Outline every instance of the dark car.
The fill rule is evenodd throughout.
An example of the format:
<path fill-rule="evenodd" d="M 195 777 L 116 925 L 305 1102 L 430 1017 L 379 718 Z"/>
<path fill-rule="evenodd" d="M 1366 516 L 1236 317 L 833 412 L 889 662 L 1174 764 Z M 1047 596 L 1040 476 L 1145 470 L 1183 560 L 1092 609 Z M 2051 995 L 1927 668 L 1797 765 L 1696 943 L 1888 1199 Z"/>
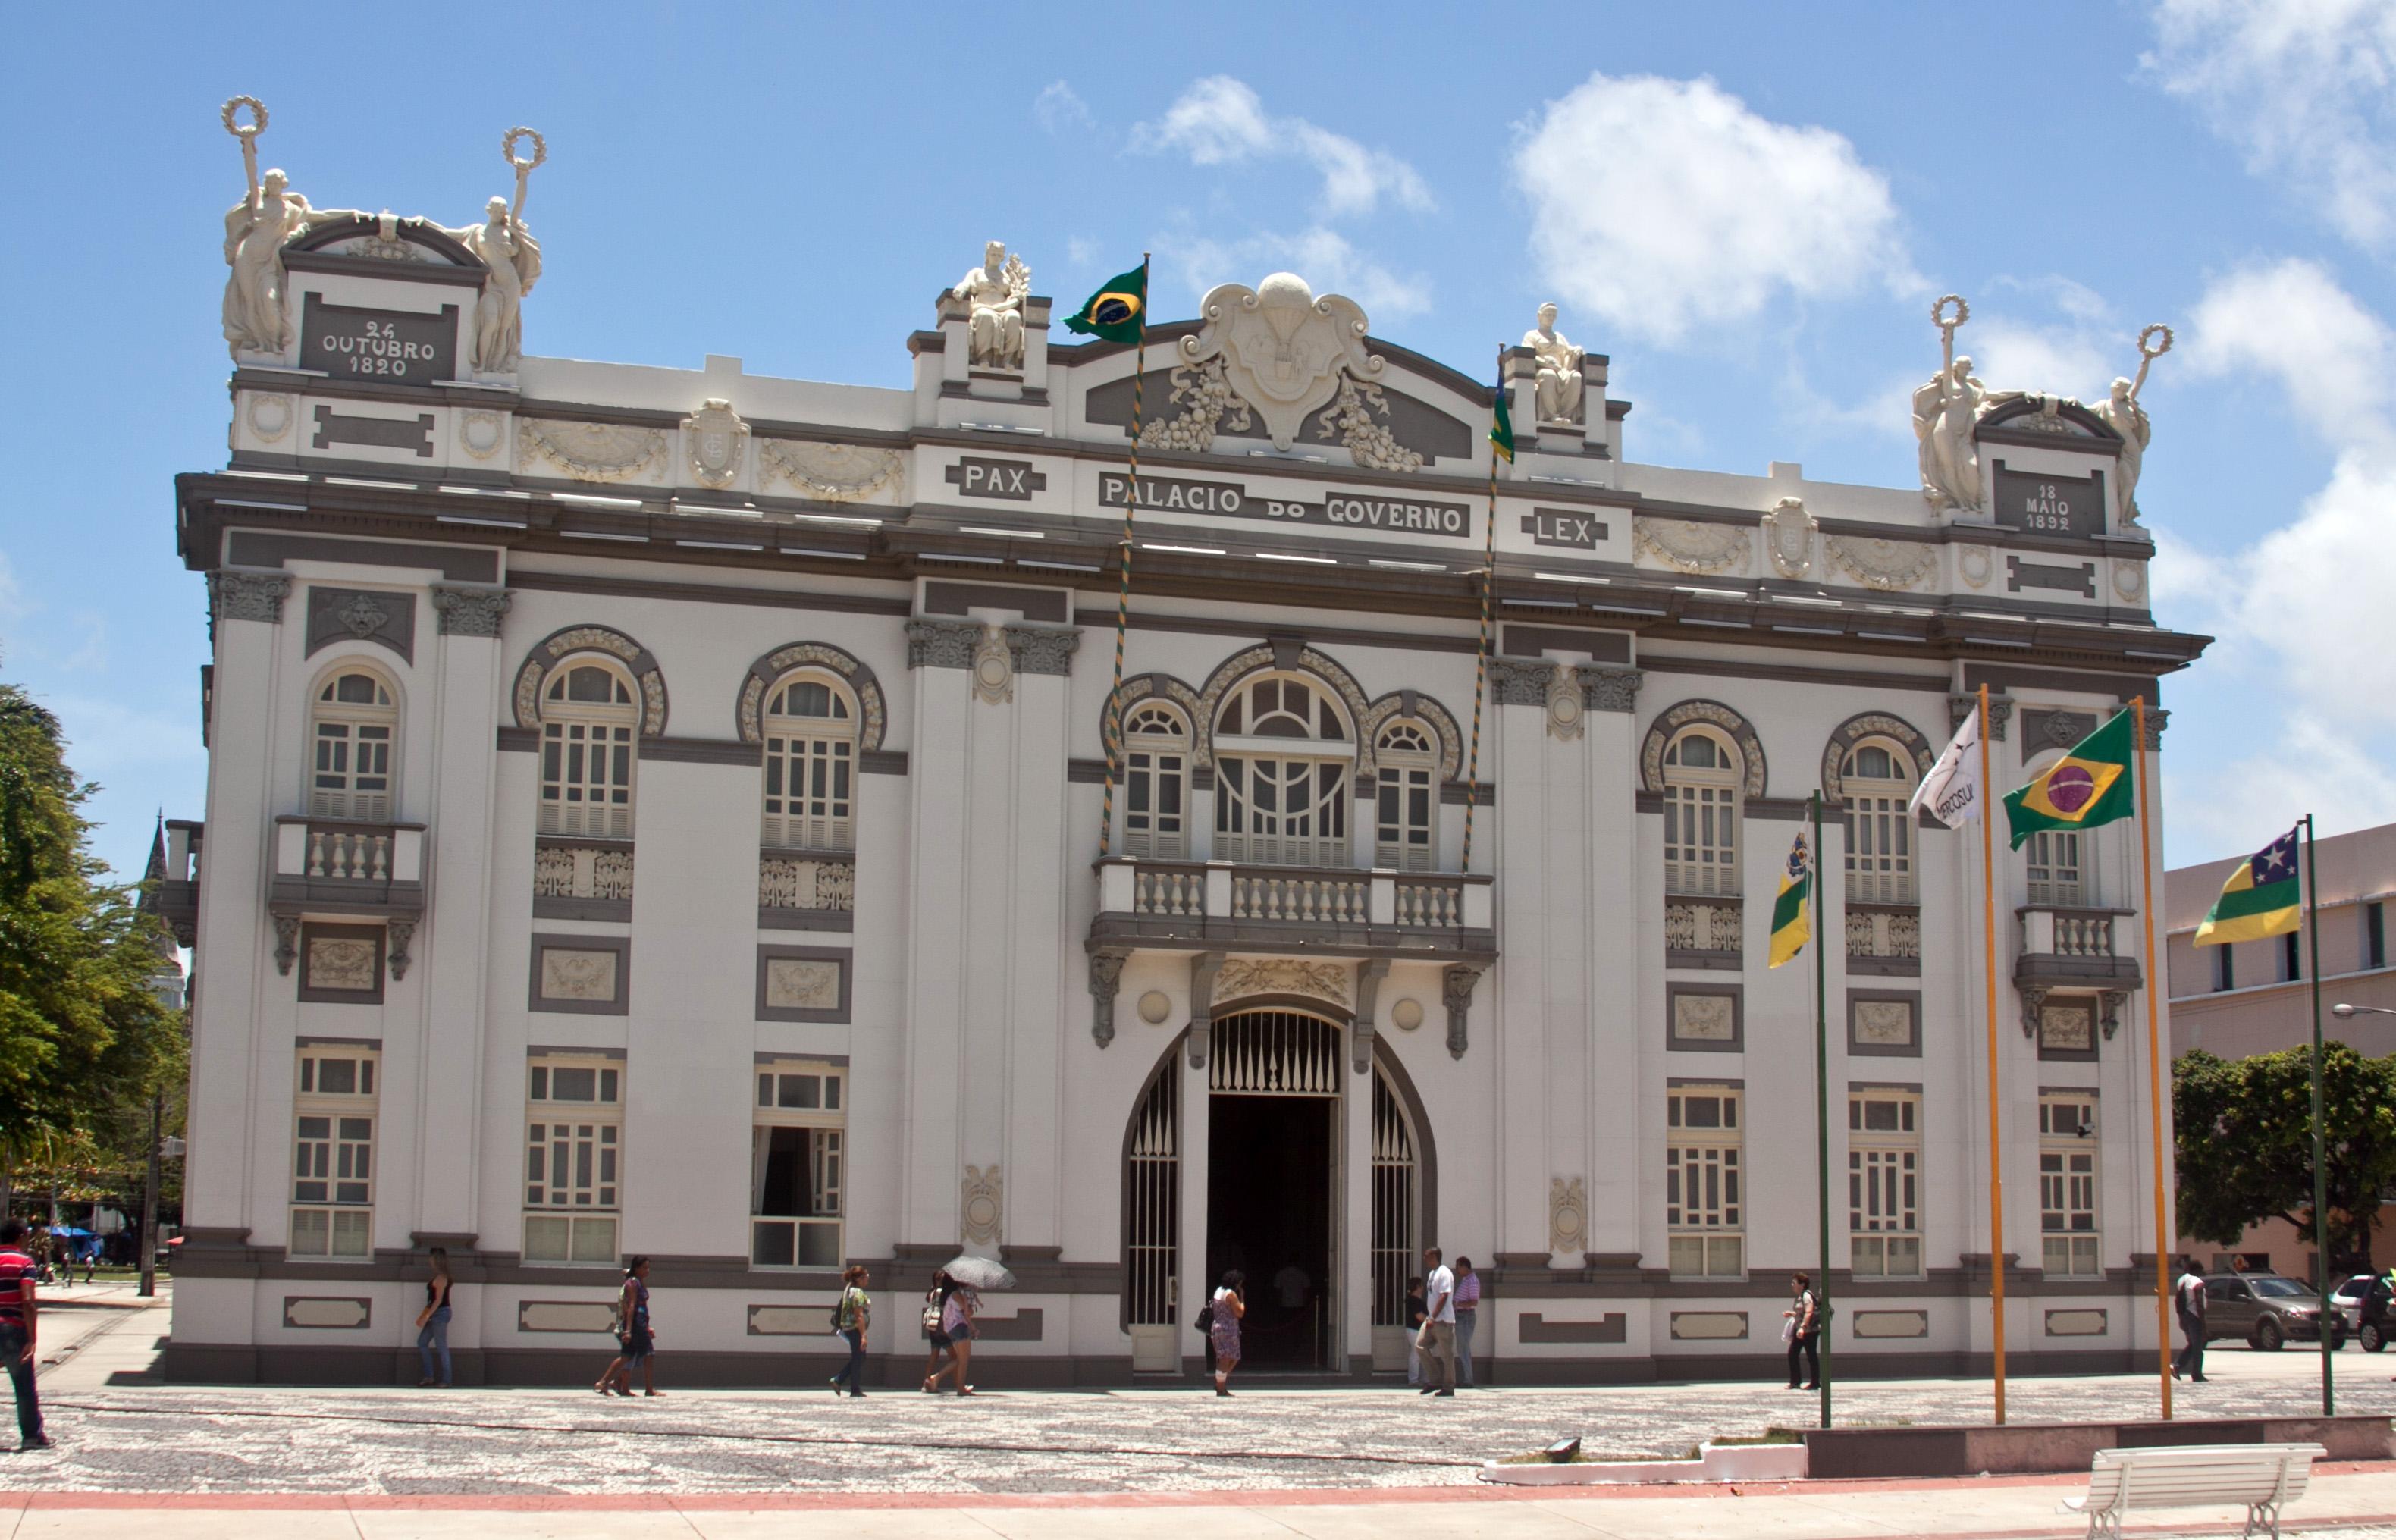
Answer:
<path fill-rule="evenodd" d="M 2207 1339 L 2243 1338 L 2256 1349 L 2276 1351 L 2289 1340 L 2319 1341 L 2321 1330 L 2319 1296 L 2303 1282 L 2276 1274 L 2248 1273 L 2210 1276 L 2204 1284 L 2207 1299 L 2206 1332 Z M 2333 1305 L 2332 1349 L 2343 1345 L 2345 1334 L 2343 1317 Z"/>
<path fill-rule="evenodd" d="M 2347 1333 L 2356 1338 L 2366 1352 L 2379 1352 L 2386 1347 L 2391 1324 L 2388 1318 L 2391 1291 L 2387 1279 L 2379 1274 L 2357 1274 L 2344 1281 L 2333 1292 L 2332 1300 L 2343 1317 Z"/>

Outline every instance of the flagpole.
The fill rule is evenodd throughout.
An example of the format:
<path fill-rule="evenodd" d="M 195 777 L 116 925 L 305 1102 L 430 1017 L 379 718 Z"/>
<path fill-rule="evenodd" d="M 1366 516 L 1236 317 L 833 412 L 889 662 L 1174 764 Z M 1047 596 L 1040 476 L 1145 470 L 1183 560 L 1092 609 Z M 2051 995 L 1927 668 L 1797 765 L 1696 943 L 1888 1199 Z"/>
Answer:
<path fill-rule="evenodd" d="M 2309 935 L 2312 1045 L 2310 1078 L 2312 1161 L 2319 1314 L 2323 1415 L 2335 1415 L 2333 1288 L 2326 1214 L 2327 1196 L 2324 1143 L 2323 1042 L 2321 1012 L 2321 974 L 2318 926 L 2319 923 L 2313 816 L 2309 812 L 2303 818 L 2305 829 L 2306 929 Z"/>
<path fill-rule="evenodd" d="M 1125 523 L 1120 543 L 1120 575 L 1111 682 L 1105 716 L 1107 770 L 1102 800 L 1100 857 L 1110 852 L 1115 789 L 1119 772 L 1122 732 L 1122 703 L 1120 695 L 1124 676 L 1133 554 L 1134 516 L 1138 503 L 1138 455 L 1142 420 L 1145 344 L 1151 253 L 1143 251 L 1134 380 L 1134 402 Z"/>
<path fill-rule="evenodd" d="M 1817 1370 L 1820 1397 L 1820 1427 L 1830 1429 L 1832 1416 L 1831 1336 L 1828 1316 L 1819 1307 L 1830 1299 L 1830 1256 L 1829 1113 L 1825 940 L 1821 816 L 1821 795 L 1818 789 L 1809 796 L 1813 843 L 1811 853 L 1816 994 L 1817 1136 Z"/>
<path fill-rule="evenodd" d="M 2160 1389 L 2163 1420 L 2173 1418 L 2173 1389 L 2168 1271 L 2168 1239 L 2163 1160 L 2163 1093 L 2158 995 L 2161 985 L 2155 962 L 2150 819 L 2153 791 L 2147 762 L 2146 705 L 2142 694 L 2132 700 L 2136 773 L 2136 805 L 2139 827 L 2141 916 L 2144 934 L 2143 992 L 2146 998 L 2150 1088 L 2152 1191 Z"/>
<path fill-rule="evenodd" d="M 2003 1208 L 2001 1124 L 2003 1109 L 2000 1077 L 2000 1051 L 1993 884 L 1993 818 L 1987 803 L 1991 781 L 1990 769 L 1988 686 L 1983 683 L 1977 694 L 1980 779 L 1977 793 L 1979 819 L 1983 833 L 1984 935 L 1989 1118 L 1991 1286 L 1994 1382 L 1994 1423 L 2004 1425 L 2006 1386 Z"/>
<path fill-rule="evenodd" d="M 1478 784 L 1478 759 L 1482 728 L 1483 703 L 1492 627 L 1492 587 L 1494 580 L 1494 535 L 1497 513 L 1498 454 L 1494 437 L 1490 445 L 1486 511 L 1484 520 L 1484 556 L 1481 586 L 1481 608 L 1470 758 L 1466 779 L 1466 812 L 1464 819 L 1460 870 L 1470 873 Z M 1506 386 L 1504 347 L 1499 350 L 1498 389 L 1501 404 Z"/>

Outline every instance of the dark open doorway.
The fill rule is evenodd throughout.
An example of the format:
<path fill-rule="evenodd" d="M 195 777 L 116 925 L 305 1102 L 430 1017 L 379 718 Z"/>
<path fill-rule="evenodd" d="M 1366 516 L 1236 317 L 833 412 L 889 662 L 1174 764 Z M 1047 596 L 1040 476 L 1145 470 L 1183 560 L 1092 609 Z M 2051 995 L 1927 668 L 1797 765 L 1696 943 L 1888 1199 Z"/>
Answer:
<path fill-rule="evenodd" d="M 1302 1095 L 1216 1095 L 1210 1096 L 1206 1292 L 1209 1296 L 1228 1268 L 1245 1272 L 1248 1312 L 1243 1322 L 1243 1366 L 1310 1370 L 1329 1367 L 1333 1141 L 1338 1103 L 1335 1098 Z"/>

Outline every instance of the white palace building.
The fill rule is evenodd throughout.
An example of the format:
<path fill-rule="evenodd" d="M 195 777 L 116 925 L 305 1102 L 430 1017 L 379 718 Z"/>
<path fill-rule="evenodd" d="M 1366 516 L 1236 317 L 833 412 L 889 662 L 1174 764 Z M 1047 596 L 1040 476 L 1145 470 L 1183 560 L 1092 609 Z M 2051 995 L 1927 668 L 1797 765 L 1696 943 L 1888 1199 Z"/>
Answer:
<path fill-rule="evenodd" d="M 1360 1382 L 1403 1371 L 1402 1294 L 1426 1243 L 1474 1260 L 1487 1290 L 1475 1349 L 1484 1381 L 1600 1382 L 1776 1373 L 1790 1275 L 1817 1260 L 1813 969 L 1765 969 L 1767 915 L 1809 792 L 1824 795 L 1836 1349 L 1842 1374 L 1969 1372 L 1990 1358 L 1987 1083 L 1978 833 L 1910 826 L 1906 799 L 1981 684 L 1991 690 L 2000 790 L 2199 655 L 2206 640 L 2156 627 L 2132 490 L 2146 431 L 2135 405 L 1983 390 L 1963 360 L 1923 388 L 1920 484 L 1882 488 L 1639 464 L 1604 358 L 1541 326 L 1503 358 L 1520 458 L 1498 468 L 1486 705 L 1474 704 L 1490 497 L 1490 381 L 1372 335 L 1358 305 L 1285 273 L 1222 285 L 1147 339 L 1119 784 L 1102 832 L 1117 577 L 1132 445 L 1135 350 L 1072 339 L 1002 250 L 938 297 L 900 389 L 517 355 L 539 251 L 500 201 L 479 227 L 309 209 L 274 175 L 229 218 L 230 463 L 176 479 L 177 547 L 210 598 L 206 820 L 168 824 L 160 900 L 195 955 L 189 1166 L 168 1373 L 195 1381 L 407 1381 L 429 1246 L 454 1261 L 461 1381 L 559 1384 L 597 1373 L 620 1259 L 647 1254 L 672 1383 L 816 1384 L 840 1265 L 873 1269 L 877 1374 L 920 1374 L 912 1295 L 960 1248 L 1005 1259 L 1020 1286 L 989 1297 L 976 1374 L 985 1386 L 1128 1383 L 1196 1366 L 1195 1305 L 1226 1267 L 1252 1279 L 1251 1363 Z M 2008 1334 L 2016 1367 L 2124 1367 L 2156 1323 L 2136 822 L 1997 849 Z"/>

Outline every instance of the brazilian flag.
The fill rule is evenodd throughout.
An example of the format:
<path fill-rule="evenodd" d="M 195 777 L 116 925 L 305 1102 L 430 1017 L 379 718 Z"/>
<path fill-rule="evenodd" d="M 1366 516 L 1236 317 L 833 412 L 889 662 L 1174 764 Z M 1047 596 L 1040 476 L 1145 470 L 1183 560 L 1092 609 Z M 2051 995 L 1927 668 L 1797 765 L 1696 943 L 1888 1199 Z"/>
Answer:
<path fill-rule="evenodd" d="M 1145 264 L 1109 279 L 1075 315 L 1066 318 L 1063 324 L 1071 332 L 1125 344 L 1136 344 L 1140 340 L 1147 315 L 1146 291 L 1148 272 Z"/>
<path fill-rule="evenodd" d="M 2215 946 L 2298 932 L 2301 924 L 2301 900 L 2296 856 L 2297 830 L 2294 829 L 2234 868 L 2194 935 L 2195 946 Z"/>
<path fill-rule="evenodd" d="M 1802 831 L 1797 835 L 1782 875 L 1772 915 L 1768 965 L 1775 969 L 1797 956 L 1810 938 L 1810 914 L 1808 903 L 1812 883 L 1812 864 L 1805 836 Z"/>
<path fill-rule="evenodd" d="M 1511 464 L 1515 458 L 1515 445 L 1507 399 L 1507 390 L 1502 378 L 1494 395 L 1494 416 L 1488 437 L 1494 455 Z"/>
<path fill-rule="evenodd" d="M 2030 782 L 2004 797 L 2012 846 L 2017 849 L 2034 832 L 2054 829 L 2075 830 L 2102 826 L 2136 813 L 2131 761 L 2134 751 L 2132 712 L 2123 710 L 2096 730 Z"/>

